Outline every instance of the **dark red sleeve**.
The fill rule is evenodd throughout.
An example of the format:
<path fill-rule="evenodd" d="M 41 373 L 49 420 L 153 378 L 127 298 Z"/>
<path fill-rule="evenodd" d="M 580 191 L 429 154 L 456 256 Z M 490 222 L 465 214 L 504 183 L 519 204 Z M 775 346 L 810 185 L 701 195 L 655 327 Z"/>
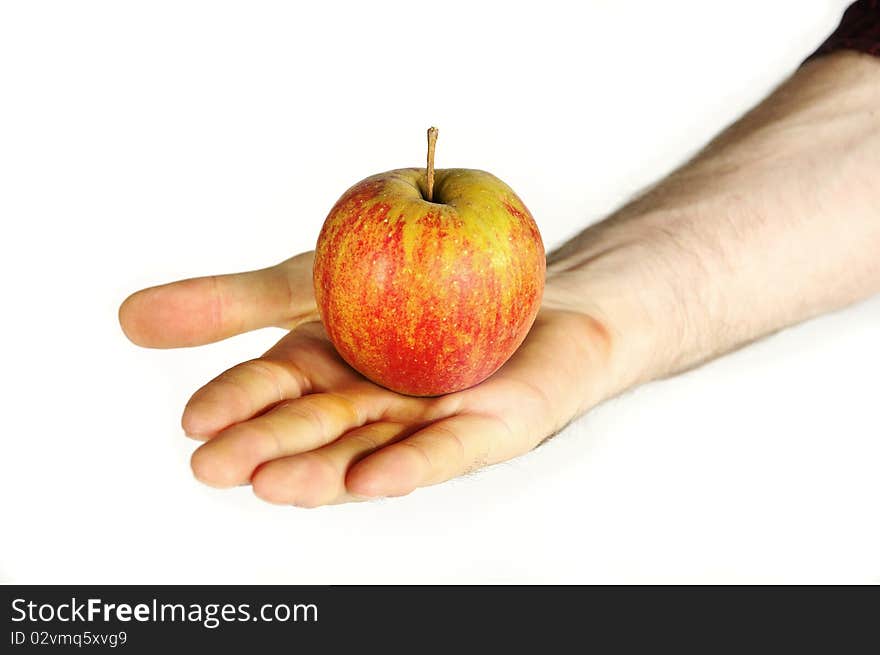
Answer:
<path fill-rule="evenodd" d="M 856 50 L 876 56 L 880 56 L 880 0 L 857 0 L 846 10 L 838 27 L 828 38 L 808 59 L 843 49 Z"/>

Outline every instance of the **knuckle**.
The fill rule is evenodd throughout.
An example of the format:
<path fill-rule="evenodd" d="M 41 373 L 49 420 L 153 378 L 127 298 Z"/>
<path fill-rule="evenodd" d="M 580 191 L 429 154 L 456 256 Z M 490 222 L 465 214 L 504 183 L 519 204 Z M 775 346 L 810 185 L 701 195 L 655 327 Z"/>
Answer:
<path fill-rule="evenodd" d="M 290 417 L 298 419 L 302 421 L 311 429 L 323 436 L 327 434 L 329 429 L 324 413 L 314 400 L 313 398 L 305 397 L 307 398 L 287 400 L 283 402 L 278 406 L 278 410 Z"/>
<path fill-rule="evenodd" d="M 210 297 L 209 311 L 210 319 L 212 326 L 215 331 L 219 331 L 222 327 L 224 318 L 224 307 L 225 303 L 221 276 L 217 275 L 208 276 L 208 283 L 210 287 L 209 299 Z"/>
<path fill-rule="evenodd" d="M 422 460 L 429 470 L 433 469 L 433 462 L 427 451 L 420 442 L 402 441 L 399 445 L 402 447 L 407 449 L 411 452 L 415 452 L 420 459 Z"/>
<path fill-rule="evenodd" d="M 242 371 L 248 373 L 247 377 L 263 380 L 269 388 L 273 390 L 277 400 L 279 401 L 283 400 L 285 396 L 281 377 L 282 373 L 279 369 L 278 365 L 266 360 L 254 359 L 239 365 Z"/>
<path fill-rule="evenodd" d="M 373 451 L 379 448 L 379 443 L 377 439 L 364 431 L 358 431 L 350 434 L 347 438 L 351 441 L 361 446 L 363 450 L 369 451 Z"/>
<path fill-rule="evenodd" d="M 465 462 L 467 450 L 463 441 L 456 430 L 451 429 L 443 424 L 434 426 L 433 431 L 437 439 L 441 439 L 452 446 L 455 452 L 454 457 L 459 462 Z"/>

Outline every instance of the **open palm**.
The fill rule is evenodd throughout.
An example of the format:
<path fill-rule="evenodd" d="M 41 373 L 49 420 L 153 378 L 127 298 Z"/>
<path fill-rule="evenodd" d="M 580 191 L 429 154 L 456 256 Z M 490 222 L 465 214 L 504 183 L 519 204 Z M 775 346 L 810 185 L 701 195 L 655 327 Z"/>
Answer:
<path fill-rule="evenodd" d="M 192 465 L 196 478 L 212 486 L 231 487 L 250 483 L 256 495 L 269 502 L 311 507 L 366 498 L 396 496 L 526 453 L 606 395 L 609 332 L 592 316 L 543 306 L 524 344 L 498 372 L 476 387 L 439 397 L 423 398 L 402 395 L 374 384 L 349 367 L 336 353 L 317 317 L 312 287 L 312 253 L 305 253 L 270 268 L 232 275 L 197 278 L 143 290 L 129 297 L 120 308 L 120 323 L 132 342 L 151 347 L 177 347 L 204 344 L 260 327 L 279 326 L 291 330 L 262 357 L 234 366 L 198 390 L 188 402 L 182 420 L 185 433 L 204 442 L 193 454 Z"/>

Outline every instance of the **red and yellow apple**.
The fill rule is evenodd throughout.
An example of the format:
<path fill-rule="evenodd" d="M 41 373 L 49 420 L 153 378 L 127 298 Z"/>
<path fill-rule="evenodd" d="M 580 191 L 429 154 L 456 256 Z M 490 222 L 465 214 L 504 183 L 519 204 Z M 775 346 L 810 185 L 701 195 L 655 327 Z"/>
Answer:
<path fill-rule="evenodd" d="M 431 186 L 425 167 L 395 170 L 369 177 L 350 188 L 331 209 L 318 238 L 314 266 L 314 283 L 318 309 L 329 338 L 345 361 L 367 378 L 393 391 L 416 396 L 435 396 L 471 387 L 494 373 L 521 345 L 536 316 L 542 297 L 545 273 L 545 252 L 537 226 L 525 205 L 505 183 L 485 171 L 462 169 L 437 169 Z"/>

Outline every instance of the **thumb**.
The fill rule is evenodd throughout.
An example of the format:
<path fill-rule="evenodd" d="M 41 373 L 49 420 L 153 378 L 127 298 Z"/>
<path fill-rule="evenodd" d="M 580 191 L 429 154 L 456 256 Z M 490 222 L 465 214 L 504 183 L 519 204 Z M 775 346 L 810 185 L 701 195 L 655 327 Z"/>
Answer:
<path fill-rule="evenodd" d="M 141 290 L 128 297 L 119 308 L 119 321 L 126 336 L 137 345 L 158 348 L 192 346 L 215 342 L 240 333 L 267 326 L 293 327 L 297 324 L 317 317 L 312 278 L 313 252 L 306 252 L 271 267 L 254 271 L 189 279 Z"/>

